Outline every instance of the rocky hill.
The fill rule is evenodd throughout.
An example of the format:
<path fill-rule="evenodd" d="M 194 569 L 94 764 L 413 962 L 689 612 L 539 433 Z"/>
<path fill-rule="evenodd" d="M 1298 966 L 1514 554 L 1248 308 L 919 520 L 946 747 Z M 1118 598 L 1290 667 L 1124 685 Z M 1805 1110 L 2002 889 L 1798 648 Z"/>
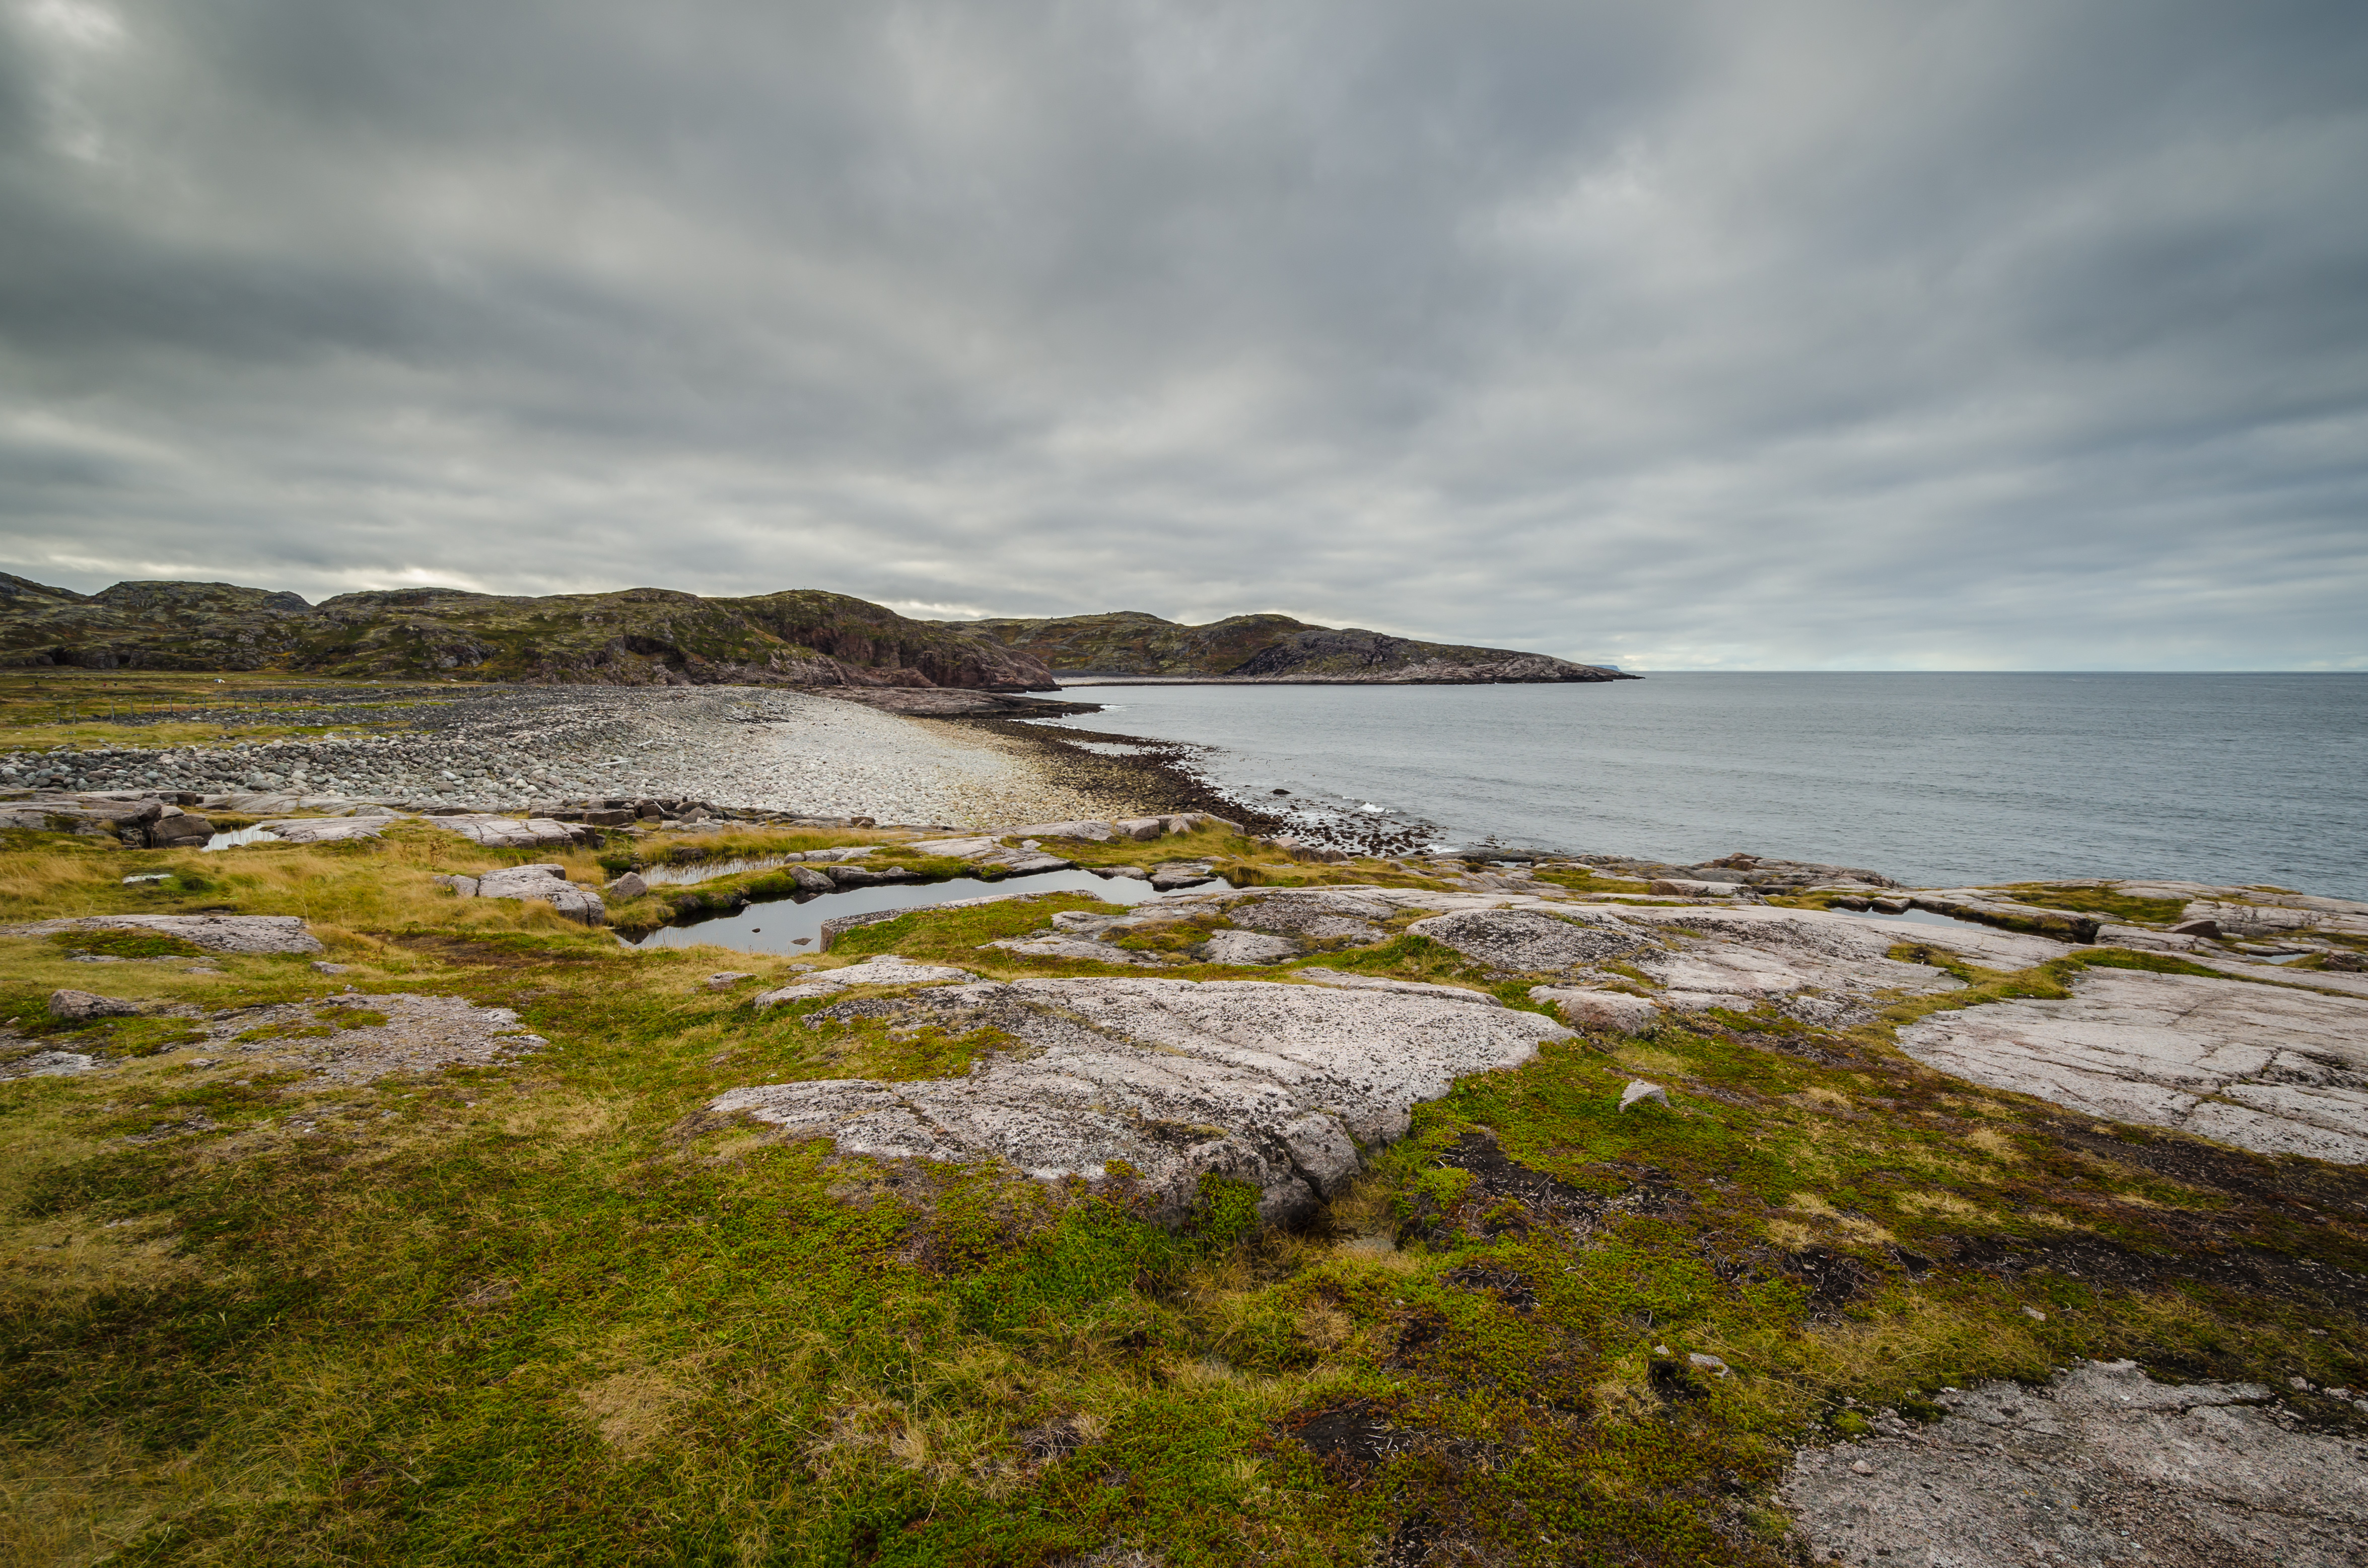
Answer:
<path fill-rule="evenodd" d="M 1421 642 L 1360 629 L 1326 629 L 1277 614 L 1240 615 L 1197 627 L 1140 612 L 1112 612 L 1055 619 L 1000 619 L 942 625 L 946 630 L 1034 657 L 1060 674 L 1252 680 L 1283 683 L 1467 684 L 1605 681 L 1637 678 L 1615 670 L 1514 650 Z"/>
<path fill-rule="evenodd" d="M 351 593 L 313 606 L 298 596 L 220 584 L 123 582 L 90 597 L 0 574 L 0 665 L 199 670 L 279 668 L 320 675 L 606 684 L 758 684 L 1045 690 L 1055 686 L 1045 665 L 1028 653 L 906 618 L 867 601 L 821 591 L 793 590 L 745 598 L 711 598 L 662 589 L 534 597 L 427 588 Z"/>

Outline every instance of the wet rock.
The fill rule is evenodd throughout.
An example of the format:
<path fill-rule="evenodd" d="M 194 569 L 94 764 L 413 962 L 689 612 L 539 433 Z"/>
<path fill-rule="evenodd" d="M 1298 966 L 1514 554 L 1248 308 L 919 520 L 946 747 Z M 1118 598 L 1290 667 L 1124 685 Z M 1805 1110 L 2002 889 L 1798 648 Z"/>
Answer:
<path fill-rule="evenodd" d="M 1277 1221 L 1304 1213 L 1357 1171 L 1360 1153 L 1404 1135 L 1413 1104 L 1442 1096 L 1457 1077 L 1529 1061 L 1541 1042 L 1567 1033 L 1537 1015 L 1407 994 L 1262 983 L 1093 978 L 932 987 L 898 1001 L 841 1004 L 865 1016 L 959 1030 L 991 1026 L 1017 1039 L 1022 1050 L 986 1055 L 962 1079 L 894 1083 L 859 1080 L 793 1083 L 732 1091 L 711 1103 L 716 1115 L 754 1117 L 801 1136 L 830 1136 L 843 1153 L 965 1163 L 997 1161 L 1039 1179 L 1104 1178 L 1114 1161 L 1131 1168 L 1160 1213 L 1174 1220 L 1190 1209 L 1204 1173 L 1247 1181 L 1261 1188 L 1261 1212 Z"/>
<path fill-rule="evenodd" d="M 63 1022 L 79 1024 L 110 1017 L 137 1016 L 143 1011 L 143 1005 L 135 1001 L 110 997 L 77 990 L 59 989 L 51 993 L 47 1002 L 47 1010 L 51 1018 Z"/>
<path fill-rule="evenodd" d="M 1931 1016 L 1899 1031 L 1899 1046 L 1914 1059 L 1962 1077 L 2047 1099 L 2097 1117 L 2178 1129 L 2267 1153 L 2300 1153 L 2347 1164 L 2368 1164 L 2368 1000 L 2233 980 L 2102 969 L 2077 976 L 2069 1000 L 2017 1000 Z"/>
<path fill-rule="evenodd" d="M 1148 879 L 1155 890 L 1165 892 L 1207 883 L 1216 879 L 1207 864 L 1166 863 L 1155 869 Z"/>

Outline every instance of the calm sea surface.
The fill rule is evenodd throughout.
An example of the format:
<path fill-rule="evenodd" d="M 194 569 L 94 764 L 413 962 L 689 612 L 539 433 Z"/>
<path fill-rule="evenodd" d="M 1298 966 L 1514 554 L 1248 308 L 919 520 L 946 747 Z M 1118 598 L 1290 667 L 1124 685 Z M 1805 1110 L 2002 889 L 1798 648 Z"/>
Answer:
<path fill-rule="evenodd" d="M 1464 846 L 1490 836 L 1509 845 L 1693 861 L 1735 851 L 1863 866 L 1922 885 L 2033 876 L 2157 876 L 2226 883 L 2267 882 L 2331 895 L 2368 899 L 2368 675 L 1672 674 L 1607 685 L 1463 687 L 1095 687 L 1074 691 L 1107 710 L 1063 722 L 1069 727 L 1201 744 L 1203 772 L 1237 799 L 1336 812 L 1372 804 L 1438 825 L 1441 841 Z"/>

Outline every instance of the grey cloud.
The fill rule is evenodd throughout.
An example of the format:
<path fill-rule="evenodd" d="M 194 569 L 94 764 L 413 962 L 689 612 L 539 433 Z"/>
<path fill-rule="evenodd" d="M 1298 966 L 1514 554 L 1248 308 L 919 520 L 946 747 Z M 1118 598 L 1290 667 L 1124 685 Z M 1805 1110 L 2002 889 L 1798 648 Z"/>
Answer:
<path fill-rule="evenodd" d="M 2368 20 L 2348 6 L 1399 5 L 364 5 L 356 0 L 0 1 L 0 565 L 86 589 L 124 576 L 206 575 L 319 593 L 424 580 L 537 592 L 657 583 L 714 593 L 820 585 L 893 602 L 1024 614 L 1133 607 L 1195 619 L 1255 608 L 1651 665 L 2363 666 L 2368 433 Z"/>

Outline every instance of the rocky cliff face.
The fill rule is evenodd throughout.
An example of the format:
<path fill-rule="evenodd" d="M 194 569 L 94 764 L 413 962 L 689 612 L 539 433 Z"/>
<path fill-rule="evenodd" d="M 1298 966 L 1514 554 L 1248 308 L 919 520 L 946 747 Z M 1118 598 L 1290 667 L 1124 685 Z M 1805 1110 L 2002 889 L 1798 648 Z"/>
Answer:
<path fill-rule="evenodd" d="M 1051 673 L 1035 656 L 841 595 L 798 589 L 746 598 L 711 598 L 649 587 L 608 594 L 524 597 L 432 588 L 354 593 L 312 606 L 298 596 L 219 584 L 124 583 L 90 597 L 0 574 L 0 665 L 183 669 L 284 669 L 326 675 L 612 684 L 746 684 L 949 687 L 1007 690 L 1053 689 Z"/>
<path fill-rule="evenodd" d="M 1037 657 L 1056 671 L 1065 673 L 1307 683 L 1476 684 L 1504 682 L 1584 682 L 1637 678 L 1615 670 L 1511 650 L 1426 642 L 1363 630 L 1324 628 L 1274 614 L 1235 617 L 1199 627 L 1177 623 L 1140 612 L 1113 613 L 1043 619 L 1003 619 L 944 625 L 951 631 Z"/>

